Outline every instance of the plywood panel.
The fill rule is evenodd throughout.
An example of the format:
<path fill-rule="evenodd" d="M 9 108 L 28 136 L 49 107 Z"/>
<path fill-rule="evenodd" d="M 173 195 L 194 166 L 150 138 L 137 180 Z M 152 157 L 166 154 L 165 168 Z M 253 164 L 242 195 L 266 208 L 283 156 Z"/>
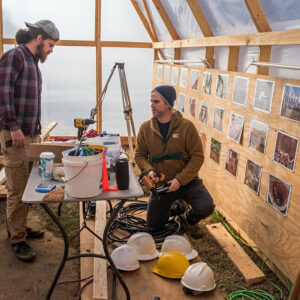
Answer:
<path fill-rule="evenodd" d="M 277 132 L 279 130 L 300 139 L 300 123 L 280 117 L 280 109 L 284 83 L 300 86 L 300 80 L 284 79 L 260 75 L 224 71 L 190 66 L 189 71 L 187 88 L 175 86 L 177 93 L 182 93 L 186 95 L 186 102 L 184 116 L 193 121 L 197 128 L 206 134 L 205 161 L 198 175 L 203 178 L 206 186 L 213 197 L 218 209 L 226 213 L 257 245 L 262 251 L 288 278 L 294 281 L 300 266 L 300 187 L 299 183 L 300 167 L 299 150 L 296 158 L 294 172 L 274 162 L 273 158 Z M 284 216 L 267 203 L 268 185 L 269 174 L 270 174 L 291 185 L 291 194 L 287 216 Z M 263 112 L 253 108 L 256 83 L 257 79 L 275 81 L 272 105 L 270 113 Z M 269 125 L 265 155 L 248 147 L 250 135 L 250 124 L 253 119 Z M 247 158 L 262 166 L 261 186 L 258 195 L 244 183 Z M 246 105 L 242 106 L 232 102 L 234 79 L 237 75 L 250 79 Z M 244 116 L 244 127 L 240 144 L 228 138 L 227 134 L 231 112 Z M 239 154 L 239 160 L 236 177 L 230 174 L 225 168 L 227 146 Z M 229 74 L 227 95 L 226 99 L 216 98 L 216 86 L 218 74 Z M 225 109 L 225 119 L 223 133 L 212 128 L 213 116 L 213 110 L 215 106 Z M 219 164 L 210 158 L 210 149 L 212 136 L 222 144 Z M 198 118 L 201 100 L 208 103 L 210 108 L 207 126 L 200 123 Z M 212 73 L 212 90 L 211 95 L 204 94 L 201 89 L 204 71 Z M 191 90 L 189 86 L 190 74 L 192 69 L 200 69 L 200 85 L 197 91 Z M 196 97 L 198 104 L 195 118 L 188 115 L 188 105 L 189 97 Z M 157 64 L 154 64 L 153 73 L 153 86 L 167 83 L 157 80 Z M 179 107 L 177 102 L 175 108 Z"/>

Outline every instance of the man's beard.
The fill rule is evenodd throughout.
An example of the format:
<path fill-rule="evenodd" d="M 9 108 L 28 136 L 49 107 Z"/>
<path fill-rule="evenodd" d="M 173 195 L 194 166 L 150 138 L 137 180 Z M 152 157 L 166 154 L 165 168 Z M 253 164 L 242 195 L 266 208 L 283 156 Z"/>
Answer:
<path fill-rule="evenodd" d="M 37 56 L 35 57 L 41 61 L 41 63 L 44 63 L 46 60 L 48 55 L 49 54 L 45 52 L 44 49 L 44 43 L 43 40 L 41 44 L 37 46 L 37 52 L 35 56 Z"/>

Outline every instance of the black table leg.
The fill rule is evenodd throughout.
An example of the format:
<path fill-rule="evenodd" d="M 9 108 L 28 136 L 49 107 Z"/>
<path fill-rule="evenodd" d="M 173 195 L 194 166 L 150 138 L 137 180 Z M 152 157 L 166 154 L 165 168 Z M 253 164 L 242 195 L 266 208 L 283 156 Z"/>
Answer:
<path fill-rule="evenodd" d="M 67 235 L 62 225 L 59 220 L 56 216 L 45 203 L 40 203 L 41 206 L 56 224 L 58 227 L 62 235 L 64 242 L 64 253 L 61 262 L 53 280 L 47 295 L 46 299 L 49 300 L 51 296 L 56 285 L 58 279 L 62 271 L 66 261 L 67 261 L 69 248 L 69 244 Z"/>
<path fill-rule="evenodd" d="M 126 201 L 126 199 L 122 199 L 114 208 L 110 217 L 106 224 L 103 235 L 103 247 L 104 253 L 112 269 L 117 276 L 126 294 L 126 300 L 130 300 L 130 294 L 128 288 L 121 275 L 119 271 L 116 267 L 109 253 L 107 246 L 107 240 L 108 232 L 113 221 Z"/>
<path fill-rule="evenodd" d="M 119 271 L 116 267 L 109 253 L 107 246 L 107 240 L 108 232 L 113 221 L 126 201 L 126 199 L 122 199 L 114 208 L 111 215 L 106 224 L 103 234 L 103 238 L 102 242 L 103 244 L 103 248 L 105 256 L 94 254 L 81 254 L 69 257 L 68 255 L 69 247 L 69 242 L 68 237 L 62 225 L 57 217 L 50 209 L 45 203 L 40 203 L 40 204 L 46 212 L 56 224 L 60 231 L 64 241 L 64 253 L 61 262 L 49 289 L 46 299 L 49 300 L 52 294 L 61 273 L 67 260 L 83 257 L 91 257 L 106 258 L 108 261 L 112 269 L 118 278 L 125 292 L 127 300 L 130 300 L 130 294 L 128 288 L 121 275 Z M 94 235 L 101 240 L 101 238 L 99 237 L 86 226 L 83 226 L 82 229 L 85 228 L 89 230 Z M 83 208 L 84 211 L 84 205 Z"/>

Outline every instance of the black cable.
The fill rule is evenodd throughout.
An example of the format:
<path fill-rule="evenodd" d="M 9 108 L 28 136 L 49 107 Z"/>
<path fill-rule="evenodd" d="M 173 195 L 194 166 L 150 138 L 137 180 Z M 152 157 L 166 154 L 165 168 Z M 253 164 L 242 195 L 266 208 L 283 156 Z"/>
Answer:
<path fill-rule="evenodd" d="M 167 236 L 174 234 L 180 234 L 186 231 L 186 226 L 184 226 L 183 218 L 180 216 L 175 216 L 171 218 L 165 226 L 165 227 L 159 230 L 153 230 L 147 227 L 146 222 L 143 218 L 137 216 L 147 210 L 148 202 L 139 200 L 132 200 L 131 203 L 126 206 L 121 208 L 118 217 L 114 219 L 108 233 L 108 241 L 113 247 L 117 247 L 121 243 L 126 243 L 128 238 L 133 234 L 137 232 L 146 232 L 151 234 L 156 244 L 157 243 L 162 243 Z M 118 237 L 116 233 L 117 229 L 129 232 L 127 237 Z M 112 213 L 108 210 L 108 214 Z"/>

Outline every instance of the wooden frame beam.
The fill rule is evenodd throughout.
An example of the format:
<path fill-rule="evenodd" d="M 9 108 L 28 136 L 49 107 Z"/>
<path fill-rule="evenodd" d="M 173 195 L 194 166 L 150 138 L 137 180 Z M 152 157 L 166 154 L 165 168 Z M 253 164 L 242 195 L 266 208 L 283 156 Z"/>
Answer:
<path fill-rule="evenodd" d="M 170 35 L 173 40 L 179 40 L 180 38 L 174 26 L 173 25 L 171 20 L 165 10 L 160 0 L 152 0 L 152 1 L 156 8 L 161 18 L 167 28 Z M 181 57 L 181 49 L 178 48 L 174 50 L 174 58 L 175 60 L 179 60 Z"/>
<path fill-rule="evenodd" d="M 2 4 L 2 0 L 0 0 L 0 57 L 2 56 L 4 51 L 3 34 L 3 15 Z"/>
<path fill-rule="evenodd" d="M 214 36 L 212 31 L 208 23 L 204 14 L 199 5 L 197 0 L 187 0 L 187 2 L 193 14 L 195 19 L 199 26 L 205 38 L 206 37 L 210 37 Z M 212 47 L 206 47 L 205 58 L 214 69 L 215 62 L 214 57 L 214 48 Z"/>
<path fill-rule="evenodd" d="M 146 42 L 136 42 L 116 41 L 98 41 L 98 47 L 99 46 L 104 47 L 117 47 L 138 48 L 153 48 L 153 47 L 152 43 Z M 61 46 L 78 46 L 95 47 L 97 46 L 97 42 L 95 41 L 85 41 L 65 40 L 59 40 L 56 45 Z M 4 44 L 11 44 L 15 45 L 17 40 L 13 39 L 4 39 Z"/>
<path fill-rule="evenodd" d="M 147 16 L 148 22 L 151 29 L 153 35 L 156 41 L 158 41 L 157 35 L 156 32 L 152 18 L 150 12 L 148 5 L 146 1 L 147 0 L 142 0 L 142 3 Z M 154 51 L 154 60 L 159 59 L 159 54 L 162 54 L 160 50 L 159 52 L 156 48 Z M 164 56 L 161 55 L 161 58 L 164 59 Z"/>
<path fill-rule="evenodd" d="M 95 31 L 96 53 L 96 102 L 98 101 L 97 100 L 101 94 L 102 88 L 102 48 L 100 44 L 101 40 L 101 0 L 95 0 Z M 98 132 L 102 132 L 102 105 L 100 104 L 98 108 L 96 117 L 97 121 L 96 128 Z"/>
<path fill-rule="evenodd" d="M 251 34 L 246 34 L 227 36 L 222 36 L 193 39 L 180 40 L 174 41 L 153 43 L 153 49 L 176 48 L 194 47 L 213 46 L 256 46 L 289 45 L 300 45 L 300 29 L 295 29 L 293 30 L 277 31 L 271 32 Z"/>
<path fill-rule="evenodd" d="M 258 32 L 271 32 L 272 30 L 270 25 L 268 21 L 260 4 L 259 0 L 244 0 L 253 21 L 256 27 Z M 270 62 L 271 52 L 271 46 L 261 46 L 259 47 L 259 51 L 258 60 L 261 61 Z M 264 75 L 268 75 L 269 71 L 269 67 L 257 67 L 257 74 Z"/>
<path fill-rule="evenodd" d="M 238 68 L 239 52 L 240 47 L 236 46 L 230 46 L 229 49 L 228 58 L 228 62 L 227 69 L 228 71 L 232 71 L 237 72 Z"/>

